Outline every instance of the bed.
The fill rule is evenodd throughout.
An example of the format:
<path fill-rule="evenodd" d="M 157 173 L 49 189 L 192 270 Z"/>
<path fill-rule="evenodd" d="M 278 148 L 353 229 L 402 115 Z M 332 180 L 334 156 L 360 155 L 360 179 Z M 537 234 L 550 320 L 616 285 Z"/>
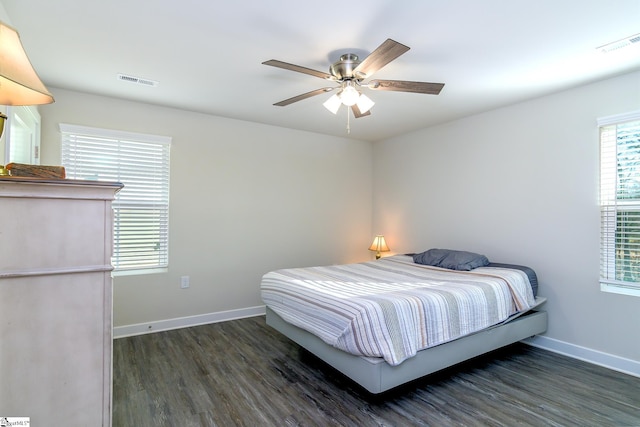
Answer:
<path fill-rule="evenodd" d="M 261 294 L 266 306 L 267 324 L 332 366 L 372 393 L 379 393 L 474 357 L 545 331 L 547 326 L 547 312 L 536 310 L 546 299 L 537 296 L 537 276 L 530 268 L 505 264 L 492 264 L 483 256 L 467 252 L 432 249 L 419 254 L 396 255 L 365 263 L 275 270 L 264 275 L 261 284 Z"/>

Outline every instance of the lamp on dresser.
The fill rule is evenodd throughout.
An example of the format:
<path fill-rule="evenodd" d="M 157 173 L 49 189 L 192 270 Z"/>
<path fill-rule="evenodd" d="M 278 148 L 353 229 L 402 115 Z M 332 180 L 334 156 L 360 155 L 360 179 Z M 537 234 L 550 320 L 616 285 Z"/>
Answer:
<path fill-rule="evenodd" d="M 54 103 L 54 99 L 36 73 L 23 47 L 17 30 L 0 21 L 0 105 L 23 106 Z M 1 137 L 7 117 L 4 113 L 0 112 L 0 137 Z"/>

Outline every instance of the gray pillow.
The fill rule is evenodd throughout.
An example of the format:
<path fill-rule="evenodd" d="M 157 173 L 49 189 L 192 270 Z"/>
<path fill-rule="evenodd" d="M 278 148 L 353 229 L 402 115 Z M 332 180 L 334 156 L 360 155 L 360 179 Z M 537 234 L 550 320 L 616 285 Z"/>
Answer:
<path fill-rule="evenodd" d="M 480 267 L 488 265 L 489 261 L 486 256 L 472 252 L 434 248 L 418 254 L 413 254 L 413 259 L 415 263 L 456 270 L 467 271 Z"/>

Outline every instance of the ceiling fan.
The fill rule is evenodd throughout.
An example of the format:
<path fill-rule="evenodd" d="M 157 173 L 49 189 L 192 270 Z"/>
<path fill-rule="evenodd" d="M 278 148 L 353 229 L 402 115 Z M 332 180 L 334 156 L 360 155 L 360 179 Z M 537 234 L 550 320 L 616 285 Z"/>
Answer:
<path fill-rule="evenodd" d="M 350 53 L 343 54 L 340 59 L 329 67 L 329 73 L 319 71 L 273 59 L 263 62 L 262 64 L 311 75 L 317 77 L 337 83 L 338 86 L 321 88 L 272 104 L 276 106 L 286 106 L 302 100 L 338 89 L 339 91 L 326 101 L 323 105 L 332 112 L 336 114 L 341 104 L 351 108 L 356 118 L 370 115 L 374 102 L 358 90 L 359 87 L 375 90 L 408 92 L 438 95 L 444 86 L 444 83 L 436 83 L 390 80 L 373 80 L 365 81 L 377 71 L 409 50 L 410 48 L 391 39 L 388 39 L 361 61 L 356 54 Z"/>

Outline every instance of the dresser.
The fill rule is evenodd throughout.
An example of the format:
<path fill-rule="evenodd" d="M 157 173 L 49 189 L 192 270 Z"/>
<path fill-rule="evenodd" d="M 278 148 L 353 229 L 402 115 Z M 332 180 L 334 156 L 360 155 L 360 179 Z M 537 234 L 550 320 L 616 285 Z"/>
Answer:
<path fill-rule="evenodd" d="M 0 177 L 0 416 L 29 417 L 32 425 L 111 426 L 112 362 L 112 290 L 111 263 L 113 226 L 112 201 L 121 184 L 92 181 L 47 180 L 13 177 Z"/>

